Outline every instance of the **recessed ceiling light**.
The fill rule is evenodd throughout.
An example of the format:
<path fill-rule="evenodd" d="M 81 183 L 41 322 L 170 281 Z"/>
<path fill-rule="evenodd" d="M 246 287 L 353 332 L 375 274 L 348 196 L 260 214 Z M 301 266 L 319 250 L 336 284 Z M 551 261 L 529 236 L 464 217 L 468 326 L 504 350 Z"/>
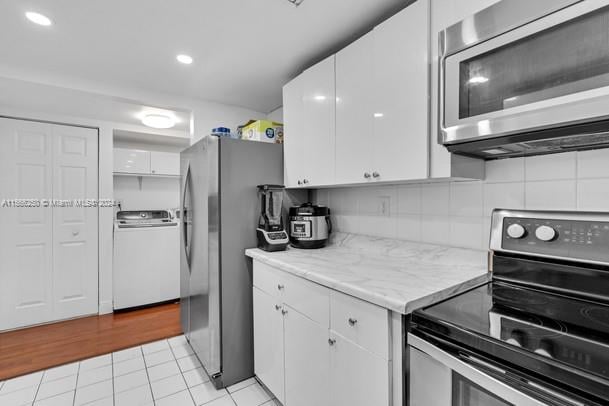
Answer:
<path fill-rule="evenodd" d="M 26 12 L 25 15 L 27 19 L 36 24 L 44 26 L 48 26 L 52 25 L 52 23 L 51 19 L 46 16 L 39 13 L 33 12 Z"/>
<path fill-rule="evenodd" d="M 380 118 L 384 117 L 384 114 L 382 113 L 374 113 L 374 118 Z"/>
<path fill-rule="evenodd" d="M 174 127 L 176 123 L 176 119 L 172 116 L 159 114 L 149 114 L 142 117 L 142 123 L 149 127 L 161 129 L 166 129 Z"/>
<path fill-rule="evenodd" d="M 191 56 L 184 54 L 180 54 L 176 56 L 177 61 L 183 64 L 191 64 L 193 63 L 193 59 Z"/>

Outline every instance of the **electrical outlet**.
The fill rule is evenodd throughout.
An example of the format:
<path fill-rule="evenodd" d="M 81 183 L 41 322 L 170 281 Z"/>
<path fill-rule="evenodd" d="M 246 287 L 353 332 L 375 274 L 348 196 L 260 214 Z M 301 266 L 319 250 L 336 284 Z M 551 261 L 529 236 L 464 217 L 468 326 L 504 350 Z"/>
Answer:
<path fill-rule="evenodd" d="M 381 216 L 389 217 L 390 215 L 390 211 L 391 197 L 389 196 L 379 196 L 378 199 L 378 214 Z"/>

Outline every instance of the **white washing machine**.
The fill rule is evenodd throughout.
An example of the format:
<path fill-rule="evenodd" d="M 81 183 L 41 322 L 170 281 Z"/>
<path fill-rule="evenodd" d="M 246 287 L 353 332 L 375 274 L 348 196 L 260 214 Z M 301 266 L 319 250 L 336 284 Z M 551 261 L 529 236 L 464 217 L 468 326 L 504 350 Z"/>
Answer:
<path fill-rule="evenodd" d="M 114 229 L 113 289 L 113 306 L 115 310 L 130 308 L 174 300 L 180 298 L 180 289 L 179 224 L 167 210 L 149 211 L 117 211 Z"/>

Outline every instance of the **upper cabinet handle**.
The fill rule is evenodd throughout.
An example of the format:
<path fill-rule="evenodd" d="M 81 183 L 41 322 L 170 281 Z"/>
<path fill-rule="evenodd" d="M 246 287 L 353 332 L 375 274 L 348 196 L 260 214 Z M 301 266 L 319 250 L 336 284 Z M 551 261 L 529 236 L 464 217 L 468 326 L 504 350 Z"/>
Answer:
<path fill-rule="evenodd" d="M 351 318 L 350 319 L 349 317 L 348 322 L 350 326 L 355 326 L 357 323 L 357 319 Z"/>
<path fill-rule="evenodd" d="M 367 172 L 364 173 L 364 178 L 369 179 L 371 176 L 371 174 Z"/>
<path fill-rule="evenodd" d="M 379 173 L 375 171 L 376 172 L 373 172 L 372 176 L 375 178 L 379 178 L 380 176 L 380 174 Z"/>
<path fill-rule="evenodd" d="M 310 182 L 306 179 L 304 179 L 303 182 L 304 184 L 308 184 Z"/>

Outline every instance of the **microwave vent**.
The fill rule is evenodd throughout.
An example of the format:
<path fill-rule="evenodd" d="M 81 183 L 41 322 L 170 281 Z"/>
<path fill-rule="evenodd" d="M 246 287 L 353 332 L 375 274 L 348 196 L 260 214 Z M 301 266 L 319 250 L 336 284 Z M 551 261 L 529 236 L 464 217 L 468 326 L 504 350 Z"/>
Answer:
<path fill-rule="evenodd" d="M 609 145 L 609 132 L 602 132 L 604 133 L 588 134 L 582 134 L 570 136 L 565 136 L 557 138 L 546 139 L 521 143 L 519 144 L 526 148 L 531 149 L 558 150 L 567 149 L 572 149 L 580 147 L 591 147 L 605 145 L 605 144 Z"/>

